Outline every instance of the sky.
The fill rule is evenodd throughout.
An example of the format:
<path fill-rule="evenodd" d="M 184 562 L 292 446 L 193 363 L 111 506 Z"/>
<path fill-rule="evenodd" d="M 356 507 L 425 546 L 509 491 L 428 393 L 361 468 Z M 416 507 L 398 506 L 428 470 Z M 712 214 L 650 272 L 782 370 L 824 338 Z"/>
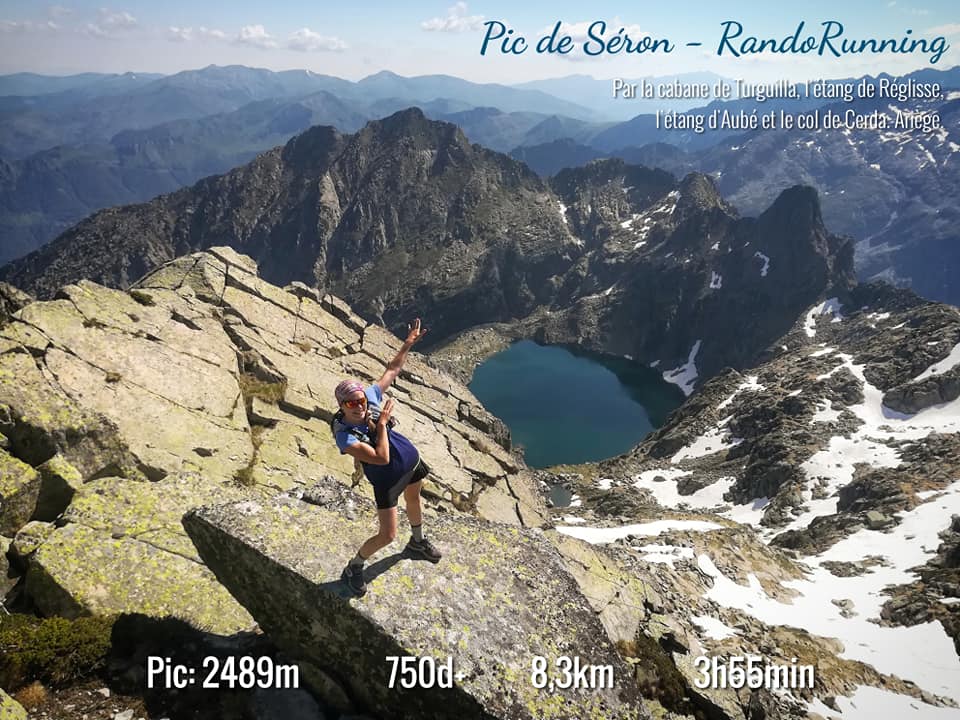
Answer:
<path fill-rule="evenodd" d="M 288 2 L 166 0 L 160 3 L 117 0 L 80 1 L 51 4 L 29 0 L 0 0 L 0 74 L 25 71 L 56 75 L 84 72 L 175 72 L 207 66 L 237 64 L 274 70 L 303 69 L 355 80 L 385 69 L 406 76 L 443 73 L 478 82 L 513 83 L 580 73 L 600 78 L 659 76 L 698 71 L 761 82 L 861 76 L 882 71 L 898 74 L 925 67 L 944 70 L 960 63 L 960 11 L 952 0 L 896 0 L 839 2 L 820 0 L 763 8 L 748 2 L 572 2 L 561 0 L 549 3 L 487 2 Z M 843 24 L 843 39 L 943 38 L 949 47 L 934 65 L 930 63 L 932 52 L 856 54 L 840 57 L 764 52 L 734 57 L 729 50 L 747 37 L 781 39 L 793 35 L 801 22 L 805 23 L 800 38 L 822 35 L 827 21 Z M 606 23 L 605 41 L 620 30 L 634 42 L 646 37 L 672 43 L 671 52 L 585 54 L 586 29 L 597 21 Z M 522 36 L 529 46 L 523 54 L 504 54 L 495 40 L 484 55 L 479 52 L 491 22 L 501 22 L 512 38 Z M 534 44 L 559 22 L 574 46 L 567 55 L 537 53 Z M 739 23 L 743 33 L 718 55 L 726 21 Z"/>

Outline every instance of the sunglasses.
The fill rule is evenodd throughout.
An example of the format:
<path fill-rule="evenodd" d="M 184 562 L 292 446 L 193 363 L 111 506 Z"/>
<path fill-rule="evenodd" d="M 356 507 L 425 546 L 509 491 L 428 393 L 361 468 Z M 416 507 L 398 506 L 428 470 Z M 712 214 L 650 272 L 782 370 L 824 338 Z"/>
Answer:
<path fill-rule="evenodd" d="M 362 398 L 343 401 L 343 405 L 348 408 L 353 409 L 364 407 L 367 403 L 366 397 Z"/>

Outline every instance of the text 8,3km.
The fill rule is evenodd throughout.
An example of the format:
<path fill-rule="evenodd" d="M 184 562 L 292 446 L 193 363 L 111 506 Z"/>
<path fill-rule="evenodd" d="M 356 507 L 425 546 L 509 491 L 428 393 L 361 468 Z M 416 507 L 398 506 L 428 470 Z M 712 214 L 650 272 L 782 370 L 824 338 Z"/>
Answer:
<path fill-rule="evenodd" d="M 531 664 L 531 685 L 537 689 L 545 689 L 549 691 L 571 689 L 597 689 L 612 688 L 614 683 L 613 665 L 592 665 L 582 664 L 579 657 L 558 656 L 551 666 L 547 658 L 542 656 L 533 656 Z"/>

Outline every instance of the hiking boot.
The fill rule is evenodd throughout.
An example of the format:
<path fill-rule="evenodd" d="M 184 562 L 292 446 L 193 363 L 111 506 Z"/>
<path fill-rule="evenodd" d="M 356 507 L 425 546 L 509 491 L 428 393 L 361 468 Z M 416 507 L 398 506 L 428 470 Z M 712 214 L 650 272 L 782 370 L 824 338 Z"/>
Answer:
<path fill-rule="evenodd" d="M 348 564 L 343 571 L 341 577 L 346 583 L 352 592 L 358 597 L 362 597 L 366 592 L 366 584 L 363 575 L 363 566 L 356 566 L 352 564 Z"/>
<path fill-rule="evenodd" d="M 443 556 L 432 544 L 429 540 L 425 538 L 419 542 L 411 537 L 405 549 L 406 553 L 411 556 L 424 559 L 437 564 Z"/>

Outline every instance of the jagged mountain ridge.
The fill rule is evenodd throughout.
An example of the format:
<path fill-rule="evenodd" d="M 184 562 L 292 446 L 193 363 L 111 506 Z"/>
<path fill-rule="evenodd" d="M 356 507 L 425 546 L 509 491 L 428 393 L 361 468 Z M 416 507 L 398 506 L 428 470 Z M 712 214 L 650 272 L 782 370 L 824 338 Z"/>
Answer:
<path fill-rule="evenodd" d="M 960 305 L 960 290 L 957 286 L 956 217 L 960 139 L 960 82 L 957 69 L 944 73 L 913 74 L 904 77 L 942 83 L 944 97 L 932 100 L 855 99 L 850 103 L 823 103 L 819 112 L 845 113 L 851 110 L 865 118 L 876 112 L 888 122 L 887 129 L 769 130 L 746 133 L 703 133 L 713 139 L 709 147 L 694 147 L 685 141 L 683 131 L 667 135 L 664 139 L 679 146 L 663 153 L 650 146 L 626 147 L 654 137 L 636 132 L 616 135 L 604 145 L 595 139 L 574 144 L 559 141 L 514 149 L 511 154 L 528 162 L 537 172 L 548 175 L 598 157 L 613 156 L 658 167 L 678 175 L 696 171 L 714 176 L 722 193 L 744 213 L 755 214 L 766 208 L 787 184 L 802 183 L 818 188 L 826 221 L 833 231 L 851 235 L 858 241 L 856 263 L 861 279 L 880 279 L 910 287 L 928 299 Z M 942 127 L 928 131 L 894 128 L 898 112 L 908 118 L 922 113 L 939 115 Z M 652 116 L 642 116 L 630 121 L 649 129 Z M 755 104 L 765 111 L 771 103 Z"/>
<path fill-rule="evenodd" d="M 256 258 L 266 279 L 279 283 L 299 280 L 345 296 L 365 316 L 395 327 L 418 315 L 428 319 L 435 341 L 481 323 L 525 319 L 527 335 L 549 342 L 568 342 L 673 368 L 687 361 L 698 340 L 702 341 L 698 365 L 708 376 L 727 364 L 740 367 L 785 330 L 800 312 L 833 284 L 849 285 L 851 253 L 847 245 L 824 229 L 815 193 L 790 191 L 757 220 L 739 217 L 704 176 L 694 176 L 679 184 L 667 174 L 612 161 L 558 177 L 550 187 L 519 162 L 469 143 L 454 125 L 427 120 L 419 110 L 411 109 L 372 123 L 351 137 L 317 126 L 241 168 L 145 204 L 107 210 L 92 216 L 41 250 L 0 270 L 0 276 L 44 297 L 63 284 L 83 277 L 121 288 L 159 264 L 183 253 L 225 243 Z M 755 318 L 736 344 L 724 339 L 715 320 L 740 314 Z M 769 280 L 762 257 L 773 258 Z"/>

